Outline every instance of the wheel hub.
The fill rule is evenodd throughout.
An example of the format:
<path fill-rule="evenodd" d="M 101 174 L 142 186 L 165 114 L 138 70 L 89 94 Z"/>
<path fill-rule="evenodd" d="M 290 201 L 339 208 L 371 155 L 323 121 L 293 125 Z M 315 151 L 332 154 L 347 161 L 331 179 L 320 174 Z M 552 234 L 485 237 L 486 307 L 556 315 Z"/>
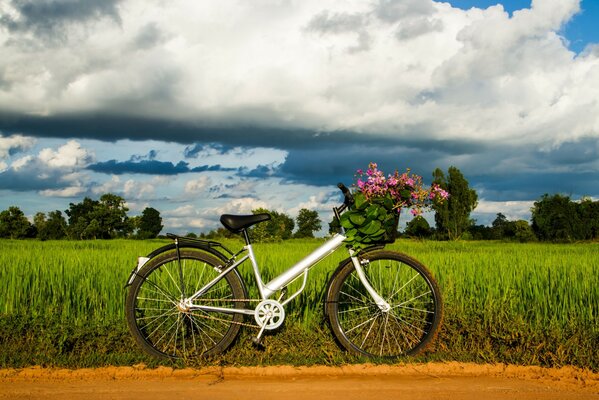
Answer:
<path fill-rule="evenodd" d="M 189 313 L 192 305 L 190 301 L 187 298 L 176 303 L 176 308 L 177 308 L 179 312 L 185 313 Z"/>

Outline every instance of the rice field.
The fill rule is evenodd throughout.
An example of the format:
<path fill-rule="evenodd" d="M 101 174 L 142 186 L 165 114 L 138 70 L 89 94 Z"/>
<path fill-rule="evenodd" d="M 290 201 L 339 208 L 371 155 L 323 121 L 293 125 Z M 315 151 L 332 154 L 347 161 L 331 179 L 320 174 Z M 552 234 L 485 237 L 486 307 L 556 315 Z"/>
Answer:
<path fill-rule="evenodd" d="M 408 254 L 428 266 L 440 285 L 445 305 L 445 323 L 435 350 L 436 356 L 446 359 L 465 359 L 542 364 L 570 364 L 597 369 L 599 361 L 599 243 L 563 244 L 531 244 L 488 242 L 438 242 L 401 240 L 388 247 Z M 0 297 L 0 319 L 8 320 L 17 317 L 72 327 L 86 327 L 125 326 L 124 315 L 125 283 L 139 255 L 143 255 L 168 242 L 159 240 L 143 241 L 124 240 L 102 241 L 21 241 L 1 240 L 0 245 L 0 280 L 3 285 L 3 293 Z M 309 331 L 322 324 L 322 298 L 330 275 L 346 254 L 342 249 L 311 269 L 306 290 L 287 307 L 288 322 L 295 329 Z M 255 253 L 265 281 L 299 260 L 323 241 L 315 239 L 255 245 Z M 251 292 L 252 271 L 248 261 L 239 270 Z M 233 250 L 241 247 L 241 242 L 229 241 L 225 244 Z"/>

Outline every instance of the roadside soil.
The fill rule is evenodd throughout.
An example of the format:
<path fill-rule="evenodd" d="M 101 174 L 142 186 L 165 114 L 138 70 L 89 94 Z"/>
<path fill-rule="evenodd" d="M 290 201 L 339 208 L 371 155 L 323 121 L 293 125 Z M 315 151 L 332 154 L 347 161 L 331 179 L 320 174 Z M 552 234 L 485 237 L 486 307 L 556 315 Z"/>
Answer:
<path fill-rule="evenodd" d="M 553 369 L 505 365 L 485 365 L 451 362 L 439 363 L 394 365 L 351 365 L 339 367 L 316 366 L 312 367 L 211 367 L 196 369 L 147 368 L 143 365 L 74 370 L 36 367 L 0 370 L 0 399 L 82 399 L 86 400 L 107 399 L 209 399 L 213 400 L 228 399 L 292 400 L 325 399 L 345 400 L 384 399 L 462 399 L 471 400 L 518 399 L 599 399 L 599 373 L 568 367 Z"/>

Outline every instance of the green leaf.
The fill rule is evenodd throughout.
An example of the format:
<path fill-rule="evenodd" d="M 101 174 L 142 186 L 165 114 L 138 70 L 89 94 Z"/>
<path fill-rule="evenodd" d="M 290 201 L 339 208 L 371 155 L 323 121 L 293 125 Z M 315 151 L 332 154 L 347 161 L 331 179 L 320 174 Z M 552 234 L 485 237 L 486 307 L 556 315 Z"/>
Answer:
<path fill-rule="evenodd" d="M 354 194 L 354 207 L 358 210 L 360 210 L 368 206 L 368 202 L 366 200 L 365 196 L 361 193 L 358 193 Z"/>
<path fill-rule="evenodd" d="M 340 222 L 341 226 L 347 229 L 354 227 L 350 219 L 352 213 L 351 211 L 343 214 L 340 218 Z"/>
<path fill-rule="evenodd" d="M 373 220 L 366 224 L 365 226 L 358 228 L 358 231 L 366 235 L 371 235 L 376 232 L 380 230 L 381 226 L 380 222 L 376 220 Z"/>
<path fill-rule="evenodd" d="M 381 212 L 381 208 L 379 205 L 373 204 L 367 208 L 366 213 L 367 218 L 372 220 L 373 219 L 378 219 L 378 217 Z"/>
<path fill-rule="evenodd" d="M 350 229 L 345 232 L 345 236 L 348 237 L 354 237 L 357 233 L 358 235 L 358 230 L 354 228 Z"/>
<path fill-rule="evenodd" d="M 353 225 L 360 226 L 365 222 L 366 218 L 363 215 L 362 213 L 356 213 L 354 212 L 349 215 L 349 219 Z"/>

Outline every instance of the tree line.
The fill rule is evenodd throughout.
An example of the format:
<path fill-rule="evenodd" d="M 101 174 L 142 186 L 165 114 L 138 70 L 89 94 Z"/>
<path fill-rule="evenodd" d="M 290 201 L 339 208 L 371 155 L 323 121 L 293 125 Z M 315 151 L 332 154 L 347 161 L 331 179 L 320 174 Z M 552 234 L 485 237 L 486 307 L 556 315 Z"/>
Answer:
<path fill-rule="evenodd" d="M 249 230 L 249 234 L 252 240 L 256 242 L 269 242 L 285 240 L 293 238 L 313 238 L 315 232 L 318 232 L 322 226 L 322 222 L 317 211 L 302 208 L 294 221 L 288 214 L 262 208 L 252 210 L 253 214 L 265 213 L 270 214 L 271 219 L 265 222 L 252 226 Z M 238 236 L 223 227 L 221 227 L 206 233 L 201 233 L 199 237 L 205 239 L 215 239 L 223 237 L 228 238 Z M 192 233 L 187 236 L 195 237 L 198 236 Z M 293 232 L 297 225 L 297 230 Z"/>
<path fill-rule="evenodd" d="M 430 227 L 426 219 L 422 217 L 416 217 L 408 223 L 403 235 L 411 237 L 445 240 L 467 239 L 482 240 L 511 240 L 523 242 L 538 241 L 562 242 L 584 240 L 595 240 L 599 238 L 599 202 L 587 197 L 575 202 L 568 196 L 557 194 L 551 195 L 545 194 L 532 205 L 531 212 L 531 223 L 525 220 L 508 220 L 504 214 L 498 213 L 491 226 L 477 225 L 475 220 L 470 218 L 470 214 L 476 207 L 478 200 L 475 190 L 470 188 L 468 182 L 457 168 L 450 167 L 446 176 L 440 169 L 436 169 L 433 174 L 434 182 L 450 193 L 450 197 L 444 204 L 434 207 L 435 215 L 435 228 Z"/>
<path fill-rule="evenodd" d="M 562 194 L 544 195 L 531 208 L 531 222 L 524 220 L 509 221 L 503 213 L 498 213 L 491 226 L 477 225 L 470 215 L 478 203 L 478 196 L 458 168 L 451 166 L 446 173 L 438 168 L 433 173 L 433 181 L 450 194 L 449 199 L 441 205 L 433 206 L 435 226 L 431 227 L 427 220 L 421 216 L 412 219 L 400 236 L 441 240 L 473 239 L 478 240 L 559 241 L 595 240 L 599 238 L 599 201 L 594 201 L 588 197 L 575 201 Z M 157 237 L 163 227 L 160 212 L 151 207 L 145 208 L 140 216 L 128 217 L 124 198 L 107 192 L 96 201 L 86 197 L 81 203 L 70 203 L 65 216 L 58 209 L 47 214 L 38 212 L 31 223 L 16 205 L 0 213 L 0 238 L 78 239 L 147 238 Z M 269 221 L 254 226 L 249 230 L 253 241 L 261 242 L 313 237 L 323 226 L 317 211 L 305 209 L 300 210 L 295 220 L 285 213 L 261 208 L 251 211 L 255 213 L 268 213 L 272 216 Z M 222 227 L 206 233 L 201 233 L 199 237 L 208 239 L 236 236 Z M 329 233 L 339 232 L 339 222 L 334 220 L 329 223 Z M 187 236 L 198 237 L 194 232 Z"/>
<path fill-rule="evenodd" d="M 35 213 L 32 224 L 17 206 L 12 206 L 0 213 L 0 238 L 22 239 L 27 238 L 37 238 L 41 240 L 48 240 L 71 239 L 75 240 L 125 238 L 137 238 L 144 239 L 157 237 L 163 227 L 159 211 L 147 206 L 139 216 L 130 217 L 126 214 L 129 210 L 125 205 L 125 199 L 115 194 L 108 193 L 103 195 L 97 201 L 86 197 L 79 203 L 70 203 L 64 216 L 60 210 L 51 211 L 47 215 L 42 212 Z"/>

